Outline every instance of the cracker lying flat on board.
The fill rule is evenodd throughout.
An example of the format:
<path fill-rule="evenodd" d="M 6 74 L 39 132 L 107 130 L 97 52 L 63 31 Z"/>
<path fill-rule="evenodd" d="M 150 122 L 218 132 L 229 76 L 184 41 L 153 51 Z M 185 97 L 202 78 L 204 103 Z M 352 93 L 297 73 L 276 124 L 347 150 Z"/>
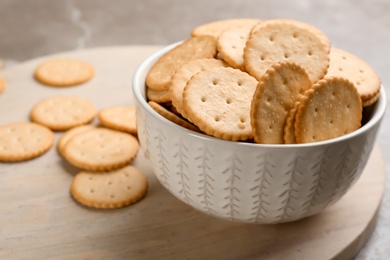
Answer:
<path fill-rule="evenodd" d="M 64 147 L 62 154 L 66 160 L 75 166 L 83 169 L 95 171 L 104 171 L 117 169 L 127 165 L 134 159 L 137 154 L 139 147 L 137 139 L 132 135 L 118 131 L 102 128 L 96 128 L 77 134 L 68 141 Z"/>
<path fill-rule="evenodd" d="M 66 86 L 72 86 L 80 84 L 85 82 L 89 80 L 93 77 L 94 73 L 94 67 L 91 65 L 81 60 L 72 58 L 53 58 L 47 60 L 43 62 L 36 68 L 35 73 L 35 78 L 40 82 L 46 85 L 63 87 Z"/>
<path fill-rule="evenodd" d="M 62 131 L 67 130 L 73 127 L 89 123 L 93 120 L 96 114 L 96 109 L 94 105 L 88 101 L 80 97 L 72 96 L 57 96 L 44 99 L 36 104 L 32 109 L 30 115 L 32 121 L 46 126 L 55 131 Z"/>
<path fill-rule="evenodd" d="M 295 63 L 301 66 L 306 71 L 309 76 L 310 80 L 314 83 L 323 78 L 327 71 L 329 64 L 329 46 L 326 46 L 318 36 L 310 30 L 296 23 L 293 23 L 283 20 L 268 21 L 265 26 L 261 26 L 258 30 L 250 35 L 244 50 L 244 64 L 247 72 L 259 80 L 268 68 L 280 61 L 287 60 Z"/>
<path fill-rule="evenodd" d="M 118 208 L 130 205 L 140 200 L 146 195 L 148 188 L 148 183 L 144 174 L 139 170 L 133 166 L 128 166 L 114 171 L 97 173 L 95 172 L 83 171 L 77 174 L 74 178 L 71 185 L 70 191 L 74 199 L 86 206 L 97 208 Z"/>
<path fill-rule="evenodd" d="M 351 81 L 357 89 L 362 101 L 368 100 L 374 97 L 380 90 L 381 84 L 381 80 L 377 74 L 366 62 L 354 55 L 346 51 L 336 48 L 332 48 L 330 52 L 330 64 L 326 77 L 342 77 L 347 79 Z"/>
<path fill-rule="evenodd" d="M 135 106 L 115 106 L 109 107 L 100 110 L 98 114 L 98 118 L 101 124 L 106 127 L 115 130 L 127 132 L 133 134 L 137 134 L 136 119 L 136 110 Z"/>
<path fill-rule="evenodd" d="M 251 117 L 251 123 L 255 142 L 267 144 L 283 144 L 284 128 L 288 114 L 299 97 L 313 85 L 304 69 L 300 66 L 294 63 L 287 61 L 282 61 L 271 66 L 261 78 L 253 96 L 250 113 Z"/>
<path fill-rule="evenodd" d="M 221 60 L 215 59 L 198 59 L 187 63 L 183 65 L 179 68 L 176 71 L 173 75 L 171 81 L 169 85 L 169 95 L 173 105 L 176 109 L 183 117 L 187 118 L 186 112 L 183 108 L 183 104 L 182 97 L 184 89 L 187 83 L 191 78 L 193 76 L 197 73 L 201 71 L 206 70 L 217 67 L 225 67 L 228 65 Z"/>
<path fill-rule="evenodd" d="M 250 122 L 250 104 L 257 84 L 257 80 L 246 73 L 237 69 L 229 68 L 216 68 L 208 70 L 202 71 L 192 77 L 188 82 L 183 93 L 183 106 L 191 121 L 196 125 L 204 132 L 215 137 L 233 141 L 242 140 L 246 140 L 252 138 L 252 130 Z"/>
<path fill-rule="evenodd" d="M 168 110 L 159 104 L 153 101 L 149 101 L 148 104 L 159 114 L 170 121 L 176 124 L 193 131 L 200 132 L 198 128 L 190 123 L 181 118 L 176 114 Z"/>
<path fill-rule="evenodd" d="M 208 23 L 198 26 L 192 30 L 191 35 L 194 36 L 205 35 L 214 36 L 212 37 L 218 38 L 220 34 L 226 30 L 233 28 L 235 28 L 253 26 L 259 22 L 261 20 L 255 19 L 228 19 L 226 20 L 221 20 Z"/>
<path fill-rule="evenodd" d="M 245 71 L 243 55 L 245 46 L 250 34 L 252 27 L 246 26 L 247 27 L 242 27 L 230 29 L 225 31 L 218 37 L 217 44 L 217 50 L 221 55 L 224 61 L 234 68 L 239 69 Z"/>
<path fill-rule="evenodd" d="M 0 94 L 3 92 L 6 87 L 6 82 L 0 75 Z"/>
<path fill-rule="evenodd" d="M 39 156 L 45 153 L 52 147 L 54 140 L 54 134 L 46 127 L 38 124 L 26 122 L 14 123 L 0 126 L 0 161 L 7 162 L 14 162 L 28 160 Z"/>
<path fill-rule="evenodd" d="M 61 136 L 57 143 L 57 149 L 61 155 L 62 155 L 64 148 L 68 141 L 76 135 L 83 132 L 91 130 L 96 128 L 96 126 L 90 125 L 82 125 L 80 126 L 79 126 L 72 128 L 61 135 Z"/>
<path fill-rule="evenodd" d="M 190 61 L 195 60 L 201 58 L 214 58 L 217 52 L 216 49 L 216 41 L 214 37 L 208 36 L 198 36 L 196 37 L 192 37 L 188 39 L 163 55 L 152 67 L 149 72 L 146 78 L 146 85 L 150 88 L 156 90 L 167 90 L 172 76 L 177 69 L 184 64 Z"/>
<path fill-rule="evenodd" d="M 348 80 L 341 78 L 326 78 L 314 84 L 300 99 L 297 113 L 295 117 L 295 135 L 297 143 L 306 143 L 326 140 L 338 137 L 349 133 L 356 130 L 361 126 L 362 114 L 362 108 L 361 99 L 354 85 Z"/>

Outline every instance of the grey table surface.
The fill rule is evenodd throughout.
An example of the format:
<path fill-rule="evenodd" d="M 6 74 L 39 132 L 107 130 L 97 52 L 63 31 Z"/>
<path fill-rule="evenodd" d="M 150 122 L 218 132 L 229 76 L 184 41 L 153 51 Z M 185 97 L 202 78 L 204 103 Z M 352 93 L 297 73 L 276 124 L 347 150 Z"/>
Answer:
<path fill-rule="evenodd" d="M 283 0 L 239 0 L 214 0 L 183 1 L 175 0 L 147 0 L 143 1 L 129 0 L 7 0 L 0 0 L 0 58 L 6 68 L 33 58 L 60 52 L 105 46 L 152 44 L 164 45 L 187 38 L 191 29 L 200 24 L 215 20 L 233 18 L 257 18 L 261 19 L 284 18 L 295 19 L 315 25 L 327 34 L 334 46 L 344 49 L 362 58 L 377 71 L 388 93 L 390 93 L 390 0 L 330 0 L 326 1 L 302 0 L 289 1 Z M 375 231 L 356 259 L 390 259 L 390 181 L 388 177 L 384 198 Z M 390 171 L 390 114 L 387 112 L 378 139 L 385 161 L 386 171 Z"/>

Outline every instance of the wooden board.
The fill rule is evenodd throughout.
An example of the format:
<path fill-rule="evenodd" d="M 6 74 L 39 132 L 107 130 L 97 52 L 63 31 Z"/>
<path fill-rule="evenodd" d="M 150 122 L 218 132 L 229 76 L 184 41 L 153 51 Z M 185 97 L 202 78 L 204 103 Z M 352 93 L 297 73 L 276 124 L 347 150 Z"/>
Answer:
<path fill-rule="evenodd" d="M 367 240 L 373 229 L 384 190 L 385 169 L 380 149 L 376 146 L 360 180 L 340 201 L 319 215 L 293 223 L 274 225 L 254 225 L 229 222 L 206 215 L 195 210 L 174 198 L 158 183 L 141 151 L 133 164 L 146 173 L 150 186 L 147 197 L 137 204 L 122 209 L 110 210 L 97 210 L 84 207 L 75 202 L 69 194 L 69 185 L 74 175 L 79 171 L 61 158 L 53 147 L 48 153 L 36 159 L 21 163 L 0 163 L 0 259 L 331 259 L 348 259 L 355 255 Z M 0 125 L 18 121 L 27 121 L 30 108 L 44 97 L 64 94 L 82 96 L 94 103 L 98 109 L 113 105 L 132 104 L 131 79 L 135 69 L 143 59 L 160 48 L 160 46 L 135 46 L 131 47 L 104 48 L 65 53 L 58 55 L 84 59 L 96 67 L 96 76 L 85 85 L 67 88 L 54 88 L 41 85 L 33 79 L 33 72 L 38 63 L 48 57 L 36 59 L 16 66 L 1 73 L 9 85 L 0 97 Z M 57 140 L 61 133 L 56 133 Z"/>

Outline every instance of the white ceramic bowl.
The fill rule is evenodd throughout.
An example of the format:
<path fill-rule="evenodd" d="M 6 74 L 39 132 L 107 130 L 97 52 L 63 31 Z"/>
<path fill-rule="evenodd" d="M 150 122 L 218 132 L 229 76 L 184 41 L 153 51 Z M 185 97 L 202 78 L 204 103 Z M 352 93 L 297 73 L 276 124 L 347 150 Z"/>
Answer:
<path fill-rule="evenodd" d="M 382 86 L 379 100 L 368 113 L 368 122 L 356 131 L 335 139 L 314 143 L 295 145 L 265 145 L 221 140 L 185 129 L 167 120 L 155 112 L 147 103 L 145 92 L 145 78 L 150 68 L 161 55 L 175 45 L 170 45 L 147 58 L 138 68 L 133 77 L 133 91 L 136 103 L 138 134 L 141 147 L 152 167 L 157 178 L 164 187 L 176 197 L 199 211 L 228 220 L 252 223 L 276 223 L 293 221 L 319 213 L 325 208 L 340 199 L 357 180 L 363 171 L 372 149 L 386 108 L 386 96 Z"/>

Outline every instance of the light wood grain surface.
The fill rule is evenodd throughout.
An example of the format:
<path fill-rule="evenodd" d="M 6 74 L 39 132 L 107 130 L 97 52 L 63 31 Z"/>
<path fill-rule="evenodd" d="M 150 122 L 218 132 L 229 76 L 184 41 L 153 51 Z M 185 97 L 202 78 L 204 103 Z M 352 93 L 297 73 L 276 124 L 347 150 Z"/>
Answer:
<path fill-rule="evenodd" d="M 133 164 L 146 173 L 150 186 L 147 196 L 137 204 L 118 210 L 97 210 L 84 207 L 75 202 L 69 194 L 69 186 L 73 177 L 79 170 L 65 162 L 53 147 L 48 153 L 36 159 L 21 163 L 0 163 L 0 259 L 332 259 L 348 259 L 355 255 L 364 244 L 373 229 L 384 190 L 385 176 L 384 164 L 380 149 L 376 146 L 360 180 L 340 201 L 321 214 L 298 222 L 276 225 L 252 225 L 228 222 L 198 212 L 174 198 L 157 181 L 141 151 Z M 27 121 L 30 108 L 37 102 L 45 97 L 66 94 L 84 97 L 94 103 L 98 109 L 113 105 L 132 104 L 131 80 L 132 74 L 141 61 L 162 46 L 135 46 L 131 47 L 102 48 L 73 52 L 58 55 L 84 59 L 96 68 L 96 76 L 85 85 L 67 88 L 53 88 L 41 85 L 33 79 L 33 72 L 38 63 L 47 58 L 45 57 L 26 62 L 4 71 L 2 75 L 8 81 L 8 87 L 0 97 L 0 125 L 18 121 Z M 56 133 L 57 140 L 61 133 Z"/>

